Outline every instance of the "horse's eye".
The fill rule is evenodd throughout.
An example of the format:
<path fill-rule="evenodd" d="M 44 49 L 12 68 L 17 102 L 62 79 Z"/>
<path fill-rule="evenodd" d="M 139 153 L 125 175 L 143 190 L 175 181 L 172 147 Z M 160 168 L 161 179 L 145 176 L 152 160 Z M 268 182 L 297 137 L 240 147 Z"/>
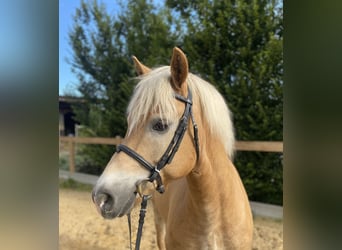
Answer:
<path fill-rule="evenodd" d="M 167 123 L 166 122 L 161 120 L 157 120 L 153 125 L 152 128 L 153 130 L 159 132 L 163 132 L 167 131 L 169 127 Z"/>

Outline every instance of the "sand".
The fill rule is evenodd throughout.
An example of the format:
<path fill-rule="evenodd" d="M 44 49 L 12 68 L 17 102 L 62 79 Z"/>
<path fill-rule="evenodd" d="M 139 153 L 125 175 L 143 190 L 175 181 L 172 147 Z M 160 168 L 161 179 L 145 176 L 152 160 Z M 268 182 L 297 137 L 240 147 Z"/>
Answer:
<path fill-rule="evenodd" d="M 122 250 L 129 249 L 129 237 L 127 221 L 127 217 L 117 218 L 113 220 L 105 220 L 98 214 L 94 205 L 91 200 L 91 196 L 90 192 L 80 191 L 68 189 L 60 189 L 59 194 L 59 250 L 105 250 L 109 249 L 114 250 Z M 258 217 L 254 219 L 255 226 L 254 232 L 253 250 L 278 250 L 283 249 L 283 222 L 274 220 Z M 153 210 L 148 208 L 146 216 L 141 244 L 141 249 L 146 250 L 157 250 L 155 232 L 153 218 Z M 134 242 L 137 228 L 139 208 L 136 208 L 132 214 L 132 234 Z"/>

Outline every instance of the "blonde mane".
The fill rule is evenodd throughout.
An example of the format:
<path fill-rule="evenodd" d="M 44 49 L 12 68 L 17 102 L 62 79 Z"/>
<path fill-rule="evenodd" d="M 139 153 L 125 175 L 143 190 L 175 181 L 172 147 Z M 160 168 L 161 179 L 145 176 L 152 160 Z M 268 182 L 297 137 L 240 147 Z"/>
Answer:
<path fill-rule="evenodd" d="M 158 112 L 162 119 L 167 121 L 171 121 L 177 118 L 177 115 L 173 93 L 174 92 L 169 82 L 171 74 L 169 65 L 154 69 L 149 73 L 138 78 L 140 80 L 135 89 L 127 110 L 128 120 L 128 135 L 140 125 L 145 123 L 149 114 Z M 197 96 L 199 100 L 203 115 L 207 121 L 210 133 L 214 135 L 221 140 L 230 159 L 232 159 L 234 152 L 234 132 L 231 118 L 231 114 L 223 98 L 217 90 L 209 83 L 194 75 L 189 73 L 187 80 L 188 86 L 192 90 L 194 98 Z"/>

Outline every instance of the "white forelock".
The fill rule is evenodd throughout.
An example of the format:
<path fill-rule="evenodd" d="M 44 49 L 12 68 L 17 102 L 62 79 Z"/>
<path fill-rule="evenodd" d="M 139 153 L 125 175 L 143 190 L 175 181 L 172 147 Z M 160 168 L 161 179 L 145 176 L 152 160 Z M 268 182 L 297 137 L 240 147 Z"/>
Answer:
<path fill-rule="evenodd" d="M 177 119 L 177 112 L 175 104 L 174 93 L 170 83 L 170 79 L 171 75 L 169 66 L 164 66 L 152 70 L 151 72 L 138 78 L 139 81 L 135 89 L 127 110 L 128 120 L 128 134 L 130 134 L 134 129 L 143 124 L 151 113 L 158 113 L 163 120 L 171 121 Z M 219 138 L 222 142 L 228 155 L 232 159 L 234 152 L 234 142 L 235 142 L 233 126 L 229 109 L 221 95 L 214 86 L 193 74 L 189 73 L 187 80 L 188 85 L 192 91 L 194 97 L 197 96 L 200 102 L 202 113 L 206 120 L 209 127 L 210 132 Z"/>

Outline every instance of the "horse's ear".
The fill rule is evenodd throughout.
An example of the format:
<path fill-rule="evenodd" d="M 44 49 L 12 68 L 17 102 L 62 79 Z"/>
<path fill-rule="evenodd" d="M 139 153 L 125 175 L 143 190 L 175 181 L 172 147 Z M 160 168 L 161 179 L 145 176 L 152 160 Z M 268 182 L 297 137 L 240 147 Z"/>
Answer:
<path fill-rule="evenodd" d="M 139 76 L 150 72 L 151 70 L 151 69 L 144 65 L 134 56 L 132 56 L 132 60 L 133 60 L 136 72 Z"/>
<path fill-rule="evenodd" d="M 175 47 L 173 50 L 173 52 L 171 60 L 171 82 L 173 86 L 176 90 L 181 91 L 181 94 L 185 95 L 186 93 L 187 86 L 186 85 L 186 79 L 188 75 L 188 63 L 187 59 L 185 55 L 179 48 Z"/>

